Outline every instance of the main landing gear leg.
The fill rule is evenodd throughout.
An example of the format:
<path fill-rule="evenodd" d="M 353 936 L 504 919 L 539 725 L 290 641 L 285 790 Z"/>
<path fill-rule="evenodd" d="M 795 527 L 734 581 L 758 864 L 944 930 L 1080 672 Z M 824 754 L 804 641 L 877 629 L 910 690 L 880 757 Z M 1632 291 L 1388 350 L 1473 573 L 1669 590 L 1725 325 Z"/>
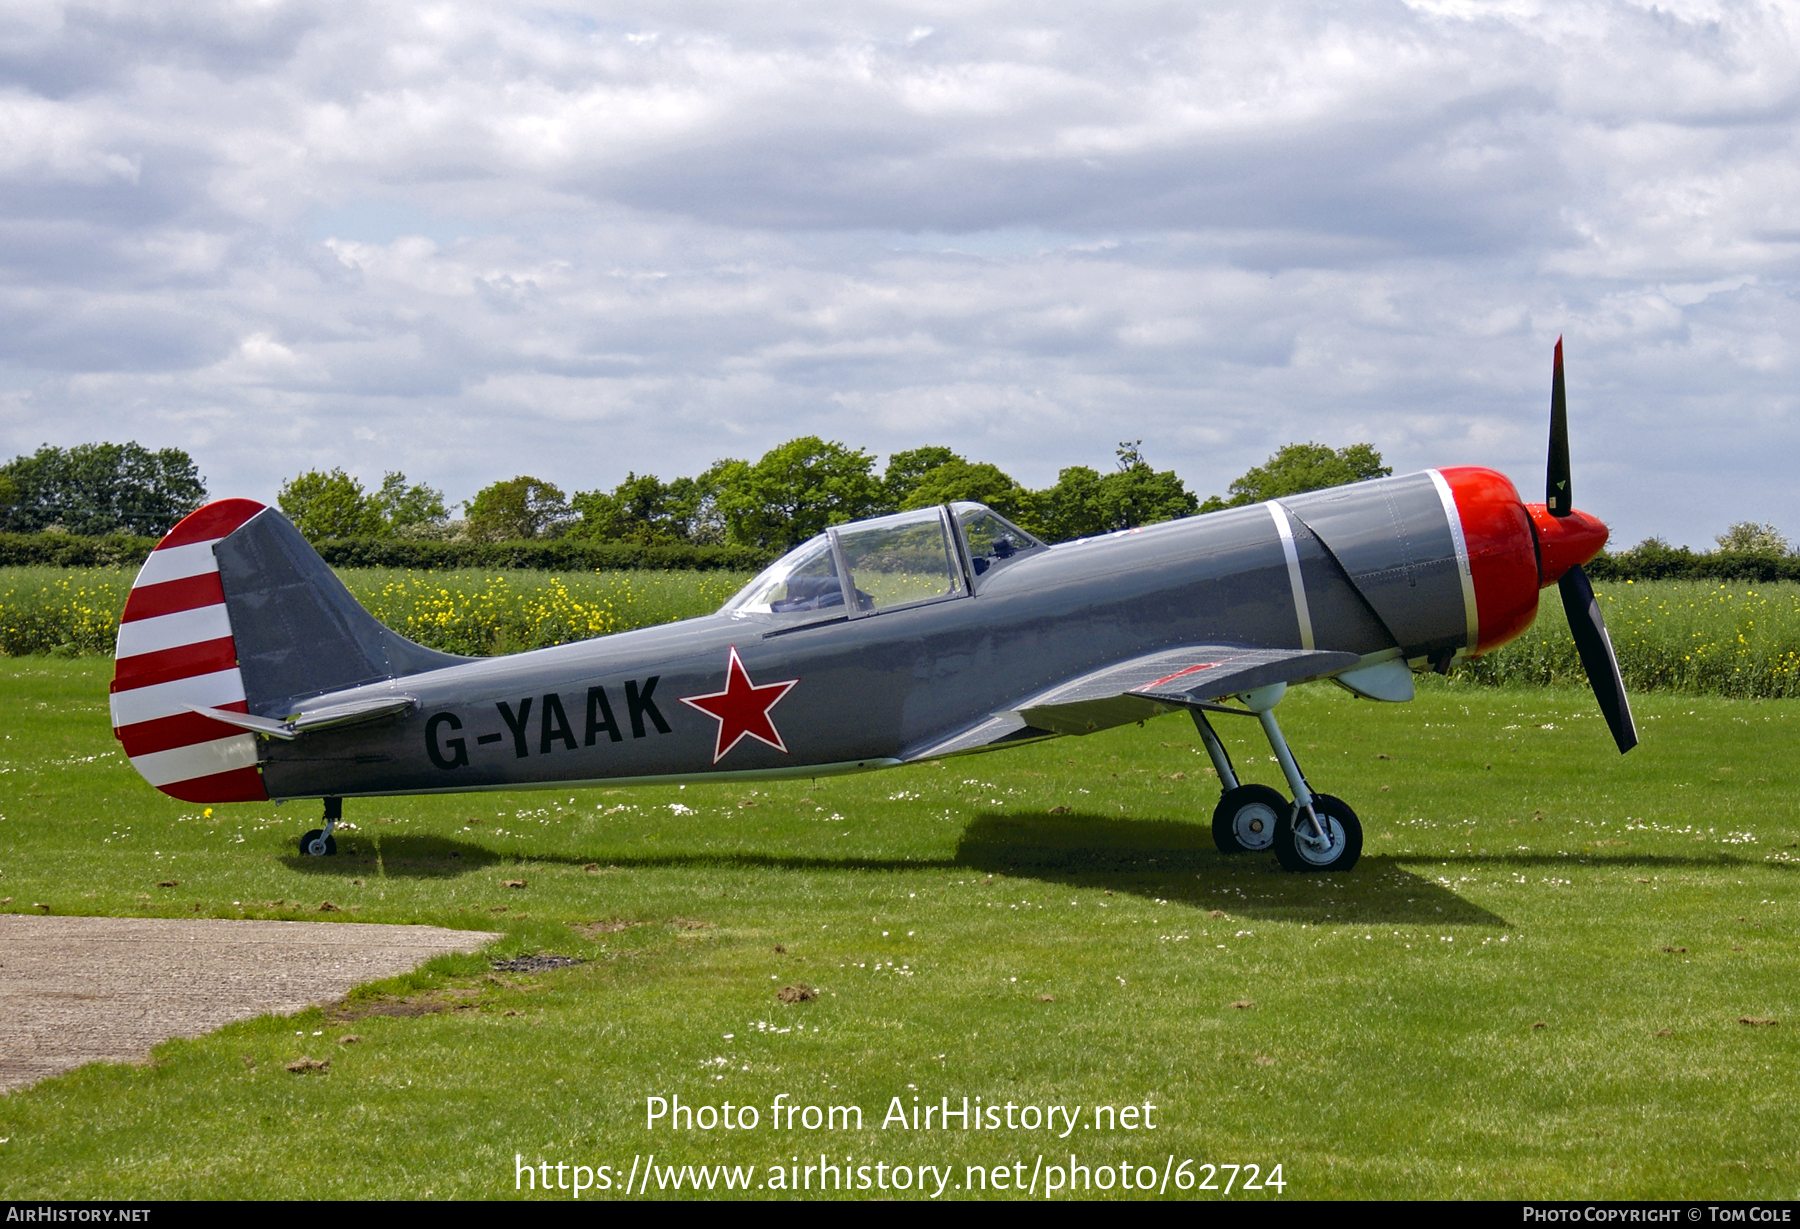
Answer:
<path fill-rule="evenodd" d="M 1362 842 L 1361 824 L 1346 803 L 1332 796 L 1312 793 L 1272 712 L 1285 693 L 1286 684 L 1278 684 L 1243 695 L 1246 706 L 1256 713 L 1293 794 L 1295 803 L 1277 830 L 1273 846 L 1279 862 L 1289 871 L 1347 871 L 1360 857 Z"/>
<path fill-rule="evenodd" d="M 1212 830 L 1216 846 L 1225 854 L 1268 850 L 1273 845 L 1283 812 L 1287 809 L 1286 801 L 1277 791 L 1267 786 L 1242 783 L 1235 772 L 1225 748 L 1201 710 L 1189 709 L 1195 725 L 1220 780 L 1222 795 L 1213 813 Z"/>
<path fill-rule="evenodd" d="M 1189 709 L 1190 713 L 1224 791 L 1228 791 L 1238 788 L 1240 783 L 1225 748 L 1202 711 L 1198 709 Z"/>
<path fill-rule="evenodd" d="M 332 833 L 342 816 L 342 799 L 338 797 L 326 797 L 324 801 L 324 829 L 309 831 L 300 838 L 299 846 L 302 856 L 321 857 L 335 855 L 336 847 Z"/>

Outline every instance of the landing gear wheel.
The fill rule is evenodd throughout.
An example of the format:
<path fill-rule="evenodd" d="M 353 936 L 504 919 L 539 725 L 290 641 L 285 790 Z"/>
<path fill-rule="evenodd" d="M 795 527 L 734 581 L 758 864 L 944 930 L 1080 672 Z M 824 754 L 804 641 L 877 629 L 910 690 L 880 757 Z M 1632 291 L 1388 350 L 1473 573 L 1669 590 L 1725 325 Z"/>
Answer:
<path fill-rule="evenodd" d="M 326 834 L 322 829 L 308 831 L 300 838 L 299 849 L 302 856 L 334 856 L 337 850 L 334 837 Z"/>
<path fill-rule="evenodd" d="M 1213 812 L 1212 830 L 1215 843 L 1220 851 L 1227 854 L 1268 850 L 1273 844 L 1284 817 L 1292 806 L 1276 789 L 1263 785 L 1245 784 L 1225 792 Z"/>
<path fill-rule="evenodd" d="M 1309 819 L 1296 807 L 1291 807 L 1283 817 L 1274 844 L 1276 856 L 1284 869 L 1291 872 L 1349 871 L 1359 859 L 1363 842 L 1361 825 L 1355 814 L 1342 799 L 1317 793 L 1313 798 L 1314 811 L 1324 827 L 1328 840 L 1320 842 Z"/>

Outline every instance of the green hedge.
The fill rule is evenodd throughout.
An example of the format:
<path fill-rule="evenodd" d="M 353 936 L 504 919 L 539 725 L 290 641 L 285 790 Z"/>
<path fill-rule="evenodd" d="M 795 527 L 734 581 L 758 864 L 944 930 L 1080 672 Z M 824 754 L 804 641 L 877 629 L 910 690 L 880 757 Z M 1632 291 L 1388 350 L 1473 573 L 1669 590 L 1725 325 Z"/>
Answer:
<path fill-rule="evenodd" d="M 769 551 L 737 546 L 647 545 L 567 539 L 495 543 L 437 542 L 390 538 L 329 539 L 315 545 L 328 564 L 340 568 L 384 567 L 415 571 L 490 569 L 554 571 L 691 570 L 758 571 L 775 557 Z M 1781 580 L 1800 581 L 1800 555 L 1726 551 L 1696 552 L 1689 549 L 1642 546 L 1616 554 L 1602 553 L 1586 566 L 1595 581 L 1703 580 L 1769 582 Z M 0 566 L 139 567 L 157 539 L 120 535 L 85 537 L 62 533 L 0 534 Z"/>
<path fill-rule="evenodd" d="M 384 567 L 418 571 L 465 569 L 505 569 L 551 571 L 696 570 L 758 571 L 773 559 L 768 552 L 754 548 L 730 546 L 645 545 L 565 539 L 495 543 L 437 542 L 387 538 L 325 540 L 315 545 L 326 562 L 334 568 Z"/>
<path fill-rule="evenodd" d="M 0 533 L 0 567 L 43 566 L 74 568 L 105 567 L 139 567 L 159 539 L 120 534 L 92 537 L 60 533 L 40 533 L 34 534 Z"/>
<path fill-rule="evenodd" d="M 1781 580 L 1800 581 L 1800 555 L 1737 551 L 1694 552 L 1688 548 L 1658 548 L 1642 546 L 1614 555 L 1603 552 L 1586 566 L 1589 576 L 1596 581 L 1709 580 L 1767 583 Z"/>
<path fill-rule="evenodd" d="M 756 572 L 774 558 L 769 552 L 750 547 L 671 545 L 647 546 L 627 543 L 562 540 L 495 543 L 438 542 L 385 538 L 327 540 L 314 545 L 332 568 L 392 568 L 414 571 L 443 571 L 461 569 L 501 569 L 571 572 L 580 571 L 684 570 Z M 59 533 L 0 534 L 0 566 L 107 567 L 139 567 L 158 539 L 118 535 L 88 537 Z"/>

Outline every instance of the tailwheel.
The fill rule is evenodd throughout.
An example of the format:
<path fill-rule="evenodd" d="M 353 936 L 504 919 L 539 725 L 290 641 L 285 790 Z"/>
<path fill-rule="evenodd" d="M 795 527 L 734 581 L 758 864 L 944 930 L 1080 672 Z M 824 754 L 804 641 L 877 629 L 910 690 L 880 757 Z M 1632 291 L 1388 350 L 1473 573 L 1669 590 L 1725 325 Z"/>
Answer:
<path fill-rule="evenodd" d="M 307 832 L 301 837 L 299 843 L 300 853 L 304 856 L 322 857 L 335 855 L 336 851 L 335 839 L 321 828 Z"/>
<path fill-rule="evenodd" d="M 1227 854 L 1268 850 L 1273 845 L 1283 817 L 1292 807 L 1277 790 L 1264 785 L 1246 784 L 1230 789 L 1223 794 L 1213 813 L 1212 830 L 1215 843 L 1220 851 Z"/>
<path fill-rule="evenodd" d="M 1290 807 L 1282 819 L 1274 845 L 1276 856 L 1284 869 L 1293 872 L 1350 870 L 1360 857 L 1363 841 L 1361 825 L 1353 810 L 1341 798 L 1315 793 L 1312 800 L 1313 810 L 1325 832 L 1322 841 L 1310 818 L 1297 806 Z"/>
<path fill-rule="evenodd" d="M 300 838 L 299 847 L 302 856 L 319 857 L 336 855 L 336 845 L 332 832 L 342 819 L 342 797 L 328 796 L 323 799 L 325 828 L 308 832 Z"/>
<path fill-rule="evenodd" d="M 337 852 L 337 838 L 323 828 L 315 828 L 301 838 L 301 858 L 328 858 Z"/>

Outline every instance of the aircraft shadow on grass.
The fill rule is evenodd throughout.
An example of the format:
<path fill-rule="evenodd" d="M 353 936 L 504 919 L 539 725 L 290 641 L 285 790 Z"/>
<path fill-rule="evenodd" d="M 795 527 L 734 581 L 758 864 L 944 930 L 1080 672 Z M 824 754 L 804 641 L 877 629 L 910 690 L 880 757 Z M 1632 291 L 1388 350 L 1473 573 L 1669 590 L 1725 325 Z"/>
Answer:
<path fill-rule="evenodd" d="M 1226 856 L 1216 850 L 1208 828 L 1196 823 L 1124 819 L 1091 814 L 1031 815 L 987 813 L 968 824 L 951 858 L 870 858 L 697 851 L 650 855 L 528 855 L 524 861 L 627 869 L 745 869 L 878 873 L 926 870 L 960 870 L 1125 894 L 1238 917 L 1343 924 L 1506 926 L 1508 921 L 1408 867 L 1477 866 L 1564 868 L 1574 865 L 1648 871 L 1793 866 L 1720 852 L 1688 856 L 1621 853 L 1365 856 L 1351 874 L 1287 876 L 1267 854 Z M 284 864 L 304 874 L 346 879 L 379 873 L 392 878 L 449 879 L 522 859 L 458 839 L 424 835 L 357 836 L 346 838 L 333 858 L 284 857 Z"/>
<path fill-rule="evenodd" d="M 339 842 L 337 856 L 326 858 L 307 857 L 291 851 L 281 861 L 296 872 L 324 878 L 347 879 L 380 873 L 392 878 L 438 879 L 454 878 L 504 862 L 517 860 L 476 844 L 444 837 L 411 835 L 380 838 L 353 837 Z"/>
<path fill-rule="evenodd" d="M 330 878 L 351 878 L 376 873 L 378 854 L 382 873 L 391 878 L 451 879 L 503 863 L 509 865 L 530 863 L 578 866 L 603 866 L 609 869 L 754 869 L 882 872 L 956 867 L 961 864 L 947 859 L 915 858 L 867 858 L 695 851 L 648 855 L 620 855 L 603 851 L 579 854 L 540 852 L 522 854 L 497 852 L 484 846 L 450 838 L 421 835 L 381 837 L 378 843 L 356 837 L 339 844 L 336 856 L 316 859 L 291 852 L 281 862 L 300 873 Z"/>
<path fill-rule="evenodd" d="M 927 870 L 958 870 L 1130 895 L 1238 917 L 1318 922 L 1506 926 L 1505 920 L 1387 858 L 1366 858 L 1351 875 L 1285 876 L 1268 855 L 1226 857 L 1215 849 L 1208 828 L 1192 823 L 1122 819 L 1080 813 L 1056 816 L 980 815 L 965 829 L 952 858 L 817 857 L 800 854 L 689 851 L 655 855 L 539 854 L 524 859 L 541 864 L 602 865 L 612 869 L 740 869 L 880 873 Z M 283 862 L 306 875 L 349 878 L 375 874 L 379 848 L 380 872 L 391 878 L 448 879 L 520 859 L 461 840 L 425 835 L 358 836 L 341 842 L 337 857 L 321 859 L 290 855 Z"/>
<path fill-rule="evenodd" d="M 1233 918 L 1445 927 L 1507 927 L 1508 921 L 1428 878 L 1430 867 L 1611 867 L 1627 872 L 1796 866 L 1721 852 L 1681 856 L 1646 853 L 1509 853 L 1364 858 L 1350 875 L 1283 875 L 1269 855 L 1221 855 L 1203 824 L 1087 815 L 1008 815 L 983 812 L 966 827 L 952 858 L 870 858 L 693 851 L 663 855 L 534 855 L 529 862 L 632 869 L 756 869 L 866 873 L 901 871 L 964 871 L 1136 896 L 1207 912 L 1219 909 Z M 461 840 L 423 835 L 356 836 L 340 843 L 336 858 L 285 857 L 282 862 L 305 875 L 353 878 L 370 875 L 442 881 L 521 859 Z"/>
<path fill-rule="evenodd" d="M 1191 823 L 1123 819 L 1074 813 L 1060 816 L 981 815 L 968 827 L 958 847 L 956 863 L 987 873 L 1135 895 L 1243 918 L 1312 922 L 1507 927 L 1505 919 L 1408 870 L 1391 858 L 1365 856 L 1352 873 L 1295 876 L 1282 872 L 1271 854 L 1223 855 L 1216 850 L 1209 828 Z"/>

